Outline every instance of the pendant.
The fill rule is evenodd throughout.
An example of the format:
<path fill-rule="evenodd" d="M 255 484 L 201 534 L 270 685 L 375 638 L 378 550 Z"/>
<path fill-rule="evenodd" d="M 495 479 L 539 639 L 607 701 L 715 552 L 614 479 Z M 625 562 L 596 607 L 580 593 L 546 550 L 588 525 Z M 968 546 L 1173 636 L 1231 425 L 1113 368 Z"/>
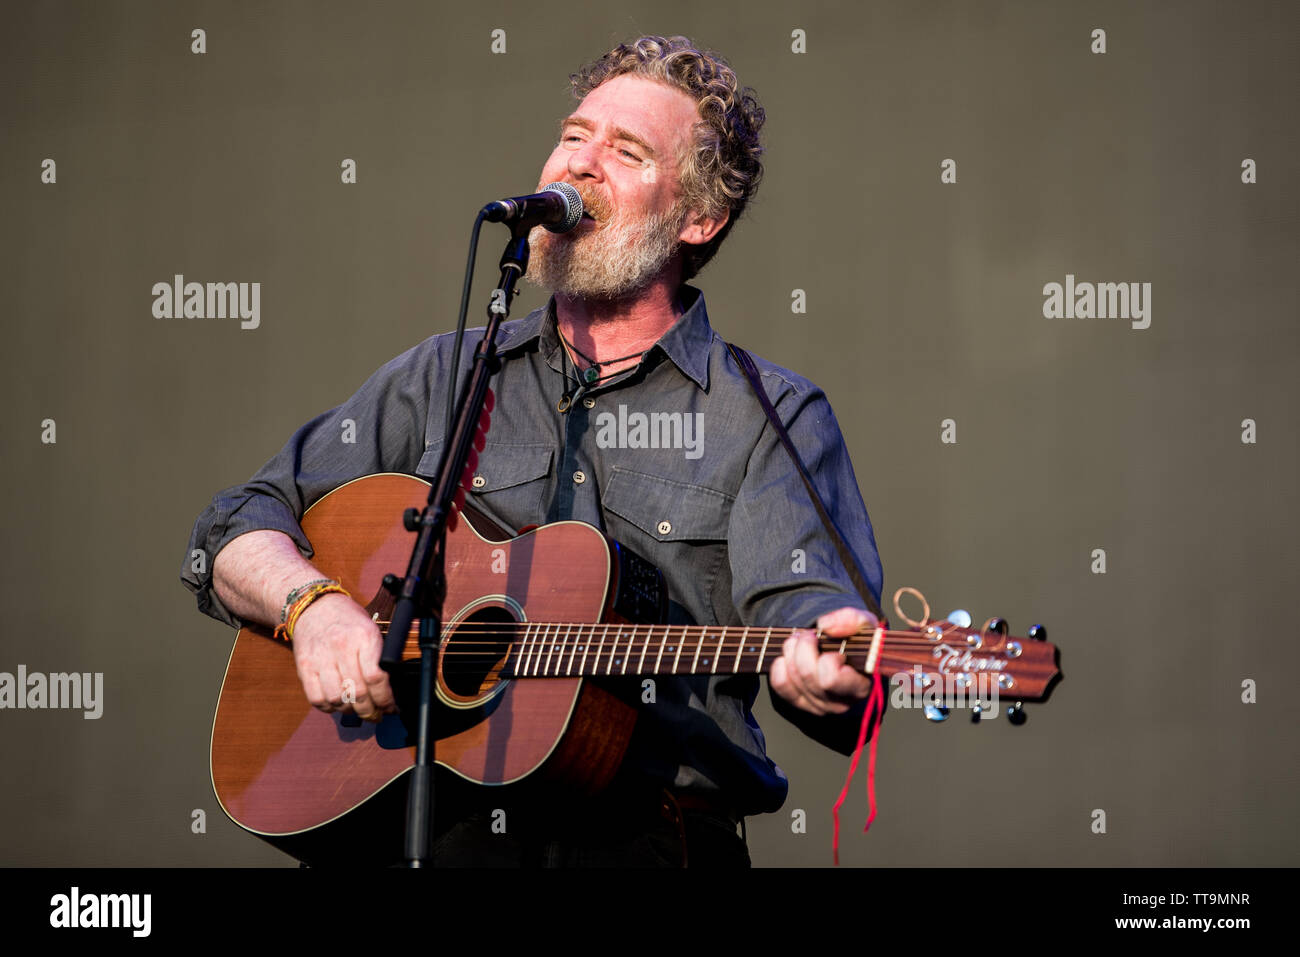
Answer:
<path fill-rule="evenodd" d="M 598 368 L 594 366 L 585 370 L 584 377 L 587 383 L 593 383 L 599 376 Z"/>

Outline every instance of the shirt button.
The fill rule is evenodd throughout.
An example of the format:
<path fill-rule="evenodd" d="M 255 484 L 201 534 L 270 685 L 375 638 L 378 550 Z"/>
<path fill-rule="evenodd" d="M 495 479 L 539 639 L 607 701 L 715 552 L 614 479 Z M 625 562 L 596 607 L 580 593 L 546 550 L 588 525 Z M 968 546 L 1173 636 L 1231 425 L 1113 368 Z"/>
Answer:
<path fill-rule="evenodd" d="M 657 527 L 658 533 L 661 535 L 666 535 L 670 533 L 672 529 L 671 524 L 667 521 L 661 521 Z"/>
<path fill-rule="evenodd" d="M 485 486 L 487 480 L 481 475 L 477 475 L 472 478 L 472 488 L 481 488 Z"/>
<path fill-rule="evenodd" d="M 583 404 L 586 409 L 591 409 L 595 407 L 596 402 L 594 398 L 588 397 L 583 399 Z"/>
<path fill-rule="evenodd" d="M 586 481 L 586 477 L 583 471 L 580 470 L 573 473 L 573 480 L 575 484 L 582 484 Z"/>

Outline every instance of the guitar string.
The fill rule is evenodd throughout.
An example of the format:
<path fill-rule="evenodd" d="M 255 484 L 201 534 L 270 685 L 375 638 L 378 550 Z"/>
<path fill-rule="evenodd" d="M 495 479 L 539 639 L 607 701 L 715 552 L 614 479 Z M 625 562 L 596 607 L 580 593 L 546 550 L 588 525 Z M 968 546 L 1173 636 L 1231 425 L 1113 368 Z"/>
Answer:
<path fill-rule="evenodd" d="M 486 654 L 501 655 L 503 668 L 512 668 L 508 660 L 514 656 L 516 667 L 527 653 L 537 663 L 556 655 L 554 675 L 560 675 L 564 653 L 571 657 L 567 671 L 571 674 L 572 656 L 580 650 L 592 673 L 597 673 L 602 666 L 609 669 L 625 658 L 630 662 L 638 653 L 630 648 L 620 654 L 615 644 L 606 650 L 601 644 L 579 639 L 537 639 L 541 646 L 525 652 L 528 641 L 521 643 L 513 640 L 473 641 L 456 641 L 455 632 L 445 640 L 450 642 L 440 653 L 441 658 L 481 658 Z M 700 650 L 709 652 L 706 661 L 733 659 L 726 673 L 759 673 L 756 668 L 752 671 L 744 666 L 757 654 L 761 660 L 764 656 L 758 643 L 746 640 L 728 643 L 725 639 L 720 643 L 706 641 L 700 644 Z M 909 641 L 894 640 L 880 646 L 879 653 L 882 662 L 901 652 L 906 653 L 909 646 L 936 647 L 934 639 L 921 638 Z M 855 636 L 841 643 L 845 655 L 868 654 L 874 639 Z M 680 669 L 659 667 L 647 672 L 642 666 L 654 647 L 652 638 L 648 638 L 635 674 L 677 674 Z M 454 666 L 442 668 L 445 674 L 483 674 L 482 666 L 460 668 Z M 660 638 L 661 646 L 655 657 L 680 644 L 685 649 L 691 642 L 667 642 L 674 636 L 668 635 Z M 1009 670 L 1025 671 L 1027 660 L 1017 668 L 987 669 L 986 673 L 1003 673 Z M 766 655 L 773 662 L 781 655 L 770 647 Z M 699 666 L 694 664 L 688 673 L 696 674 Z M 512 657 L 511 651 L 517 643 L 521 645 Z M 550 671 L 549 667 L 539 665 L 545 673 Z M 834 643 L 834 637 L 827 637 L 830 644 Z M 712 663 L 705 665 L 713 673 Z M 991 654 L 997 649 L 987 649 Z"/>
<path fill-rule="evenodd" d="M 491 623 L 467 622 L 457 627 L 446 639 L 450 644 L 440 652 L 443 658 L 462 657 L 480 657 L 488 653 L 507 655 L 516 644 L 521 644 L 518 653 L 521 657 L 527 644 L 533 643 L 535 647 L 528 654 L 535 654 L 538 661 L 558 654 L 561 661 L 566 650 L 571 656 L 581 649 L 585 660 L 591 660 L 593 670 L 626 657 L 630 661 L 637 653 L 629 647 L 620 657 L 617 642 L 628 636 L 629 645 L 638 635 L 627 636 L 623 629 L 615 637 L 615 643 L 606 651 L 603 646 L 605 635 L 595 649 L 591 647 L 594 636 L 565 638 L 558 637 L 526 639 L 522 642 L 503 638 L 476 641 L 458 640 L 460 632 L 470 630 L 465 626 L 473 626 L 484 631 L 497 632 L 518 627 L 522 624 L 540 627 L 578 623 L 502 623 L 494 627 Z M 757 652 L 763 657 L 757 642 L 742 634 L 739 641 L 732 640 L 735 636 L 727 633 L 727 629 L 718 628 L 723 633 L 721 642 L 714 641 L 708 634 L 700 635 L 695 643 L 701 651 L 709 651 L 708 660 L 730 658 L 740 663 L 732 667 L 738 668 Z M 901 635 L 879 649 L 882 658 L 912 646 L 934 648 L 938 639 L 921 637 L 914 632 L 905 631 L 897 632 L 886 631 L 884 636 Z M 875 633 L 859 633 L 842 640 L 841 645 L 844 652 L 869 652 Z M 685 640 L 667 644 L 675 637 L 670 633 L 659 636 L 660 651 L 680 645 L 684 648 L 692 644 L 690 635 L 681 635 Z M 640 665 L 653 647 L 655 636 L 647 631 L 642 642 L 644 648 L 637 674 L 641 673 Z M 950 626 L 950 632 L 941 632 L 941 637 L 957 630 L 955 626 Z M 781 657 L 770 648 L 772 660 Z M 833 646 L 834 636 L 823 636 Z M 995 653 L 998 648 L 987 648 L 988 653 Z M 732 630 L 744 630 L 733 626 L 727 626 Z M 691 628 L 700 626 L 666 626 Z M 661 669 L 647 673 L 658 674 Z M 772 629 L 779 632 L 790 629 Z M 557 659 L 557 674 L 560 667 Z"/>
<path fill-rule="evenodd" d="M 461 622 L 450 625 L 451 633 L 474 632 L 502 633 L 513 631 L 526 633 L 530 629 L 546 629 L 579 625 L 588 629 L 605 628 L 607 623 L 526 621 L 528 622 Z M 728 638 L 739 636 L 743 642 L 750 640 L 745 636 L 746 626 L 653 625 L 633 625 L 608 623 L 609 627 L 619 627 L 621 636 L 631 632 L 633 637 L 654 637 L 653 630 L 663 628 L 674 629 L 678 628 L 691 629 L 701 632 L 700 637 L 708 638 L 720 634 Z M 937 638 L 926 637 L 924 630 L 886 629 L 883 633 L 884 638 L 932 644 Z M 767 629 L 760 626 L 749 626 L 748 630 L 755 636 L 766 635 L 790 637 L 795 630 L 816 630 L 812 629 L 796 629 L 784 626 Z M 947 629 L 939 628 L 939 637 L 958 635 L 979 635 L 979 631 L 962 632 L 954 625 Z M 856 638 L 870 642 L 875 638 L 874 629 L 855 632 L 849 639 Z M 380 627 L 391 625 L 391 620 L 373 619 Z M 418 637 L 418 625 L 414 625 L 409 637 Z M 822 635 L 827 641 L 834 641 L 834 636 Z M 1006 640 L 1022 640 L 1009 636 Z M 682 638 L 694 637 L 683 633 Z"/>
<path fill-rule="evenodd" d="M 503 624 L 496 626 L 484 623 L 467 623 L 480 627 L 455 626 L 444 636 L 444 640 L 453 640 L 470 633 L 502 634 L 500 638 L 474 642 L 461 639 L 460 645 L 487 645 L 512 644 L 517 641 L 542 642 L 548 645 L 579 638 L 568 639 L 561 636 L 543 637 L 539 634 L 529 635 L 526 628 L 522 630 Z M 767 629 L 761 629 L 751 636 L 737 635 L 724 629 L 720 628 L 697 635 L 681 634 L 677 644 L 716 644 L 719 632 L 723 639 L 721 647 L 734 649 L 740 646 L 760 644 L 754 640 L 759 637 L 767 637 Z M 965 634 L 958 632 L 940 632 L 939 636 L 931 638 L 917 632 L 891 630 L 884 632 L 882 639 L 888 639 L 891 647 L 909 646 L 933 648 L 940 639 Z M 627 633 L 628 626 L 623 626 L 624 630 L 618 633 L 617 638 L 636 639 L 647 643 L 656 641 L 665 642 L 674 637 L 671 633 L 664 635 L 656 635 L 648 631 Z M 875 639 L 874 632 L 860 632 L 839 640 L 855 648 L 869 648 Z M 790 638 L 794 629 L 773 628 L 770 638 Z M 985 637 L 988 646 L 978 648 L 971 646 L 971 650 L 996 651 L 1001 643 Z M 540 623 L 529 623 L 529 627 L 546 630 L 552 627 L 578 623 Z M 822 635 L 819 639 L 828 644 L 835 644 L 837 636 Z M 408 641 L 419 639 L 418 628 L 408 633 Z M 511 638 L 505 634 L 513 630 L 517 637 Z M 595 641 L 598 636 L 590 634 L 587 641 Z M 703 626 L 669 626 L 696 628 Z M 1006 641 L 1021 641 L 1014 637 Z M 381 626 L 389 623 L 379 621 Z"/>

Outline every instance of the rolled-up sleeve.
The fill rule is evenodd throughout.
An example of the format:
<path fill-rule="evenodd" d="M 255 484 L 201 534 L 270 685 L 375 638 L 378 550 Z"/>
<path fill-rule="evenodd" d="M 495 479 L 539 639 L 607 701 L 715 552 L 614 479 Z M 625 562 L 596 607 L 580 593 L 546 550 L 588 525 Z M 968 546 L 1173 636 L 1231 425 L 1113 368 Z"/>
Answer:
<path fill-rule="evenodd" d="M 849 605 L 866 609 L 781 440 L 769 424 L 755 447 L 731 515 L 729 542 L 734 604 L 745 624 L 766 627 L 813 627 L 820 615 Z M 840 428 L 824 393 L 807 381 L 766 372 L 762 378 L 768 394 L 822 498 L 829 515 L 856 558 L 858 568 L 878 604 L 883 583 L 883 572 L 871 525 Z M 816 716 L 797 708 L 773 692 L 770 696 L 777 711 L 814 739 L 844 754 L 852 750 L 865 703 L 841 715 Z"/>
<path fill-rule="evenodd" d="M 306 559 L 314 552 L 299 523 L 306 508 L 335 488 L 360 476 L 384 471 L 413 473 L 423 451 L 431 396 L 446 394 L 432 383 L 441 336 L 432 337 L 385 364 L 345 403 L 312 419 L 293 434 L 284 447 L 246 482 L 218 492 L 196 521 L 182 563 L 181 580 L 195 595 L 199 611 L 239 629 L 243 623 L 225 607 L 212 589 L 212 567 L 217 554 L 234 538 L 255 530 L 279 530 L 291 538 Z"/>

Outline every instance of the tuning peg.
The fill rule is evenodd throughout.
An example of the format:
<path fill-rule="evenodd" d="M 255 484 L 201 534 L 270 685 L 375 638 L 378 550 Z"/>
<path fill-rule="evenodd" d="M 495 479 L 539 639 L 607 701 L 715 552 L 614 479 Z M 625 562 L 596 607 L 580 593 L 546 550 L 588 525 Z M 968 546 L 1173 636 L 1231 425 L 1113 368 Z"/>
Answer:
<path fill-rule="evenodd" d="M 972 723 L 977 724 L 981 723 L 983 710 L 980 704 L 975 704 L 972 708 L 972 714 L 971 719 Z"/>
<path fill-rule="evenodd" d="M 949 709 L 945 707 L 928 704 L 924 706 L 924 712 L 927 719 L 934 722 L 941 722 L 947 719 Z"/>
<path fill-rule="evenodd" d="M 999 617 L 994 619 L 990 622 L 988 630 L 991 632 L 996 632 L 1004 636 L 1008 634 L 1009 627 L 1006 619 Z"/>
<path fill-rule="evenodd" d="M 419 521 L 420 510 L 413 507 L 405 509 L 403 516 L 403 523 L 406 530 L 410 532 L 414 532 L 418 530 L 420 526 Z"/>
<path fill-rule="evenodd" d="M 1021 702 L 1017 701 L 1015 704 L 1007 709 L 1007 717 L 1012 724 L 1019 726 L 1025 723 L 1027 716 L 1023 709 Z"/>
<path fill-rule="evenodd" d="M 1046 641 L 1047 637 L 1047 629 L 1041 624 L 1035 624 L 1028 630 L 1027 637 L 1034 640 Z"/>
<path fill-rule="evenodd" d="M 963 609 L 956 609 L 947 616 L 947 620 L 951 623 L 963 628 L 971 627 L 972 617 L 969 612 Z"/>

